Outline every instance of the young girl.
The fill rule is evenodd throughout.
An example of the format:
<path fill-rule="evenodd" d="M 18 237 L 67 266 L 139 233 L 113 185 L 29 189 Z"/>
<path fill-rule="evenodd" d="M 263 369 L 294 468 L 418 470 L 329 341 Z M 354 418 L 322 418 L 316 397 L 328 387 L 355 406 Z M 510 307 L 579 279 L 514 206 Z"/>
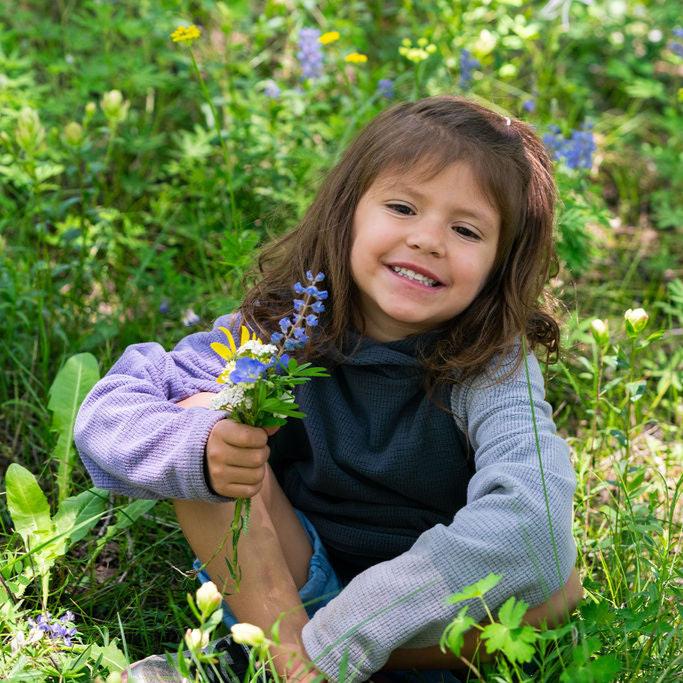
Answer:
<path fill-rule="evenodd" d="M 201 576 L 228 588 L 229 527 L 236 497 L 252 497 L 252 518 L 238 548 L 243 578 L 239 592 L 225 596 L 227 623 L 250 622 L 267 630 L 284 611 L 275 663 L 280 672 L 300 674 L 299 660 L 310 659 L 329 681 L 337 681 L 344 666 L 347 680 L 398 678 L 396 670 L 446 671 L 463 665 L 456 657 L 439 652 L 438 638 L 463 605 L 446 604 L 447 597 L 494 571 L 503 578 L 485 597 L 492 610 L 513 594 L 535 607 L 526 614 L 527 622 L 558 621 L 580 598 L 571 528 L 575 480 L 565 442 L 557 436 L 533 348 L 558 351 L 559 326 L 544 306 L 542 292 L 551 264 L 555 190 L 549 157 L 530 127 L 461 98 L 442 96 L 397 105 L 379 115 L 361 132 L 329 175 L 298 228 L 266 245 L 259 258 L 257 279 L 237 313 L 217 319 L 213 331 L 189 335 L 169 353 L 156 343 L 133 344 L 84 400 L 76 426 L 76 445 L 95 484 L 130 496 L 173 499 L 182 530 L 205 569 Z M 281 318 L 291 314 L 291 287 L 308 270 L 325 272 L 329 302 L 305 354 L 331 372 L 297 388 L 296 400 L 307 416 L 276 430 L 239 425 L 208 406 L 223 364 L 209 344 L 225 339 L 218 326 L 228 326 L 236 337 L 242 323 L 267 340 Z M 482 621 L 486 615 L 479 601 L 469 601 L 469 614 Z M 464 654 L 470 656 L 478 644 L 475 631 L 468 633 Z M 283 654 L 293 651 L 299 659 L 291 665 Z"/>

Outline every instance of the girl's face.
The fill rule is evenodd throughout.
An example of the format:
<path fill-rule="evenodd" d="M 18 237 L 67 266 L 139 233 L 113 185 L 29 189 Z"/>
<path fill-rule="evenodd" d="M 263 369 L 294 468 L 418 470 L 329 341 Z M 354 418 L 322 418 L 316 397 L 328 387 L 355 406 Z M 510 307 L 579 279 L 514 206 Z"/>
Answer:
<path fill-rule="evenodd" d="M 466 162 L 455 162 L 427 181 L 418 181 L 406 174 L 380 174 L 359 201 L 353 219 L 351 259 L 351 272 L 360 294 L 360 309 L 366 324 L 366 334 L 379 342 L 391 341 L 436 328 L 465 310 L 484 286 L 495 259 L 500 229 L 500 214 L 489 202 Z"/>

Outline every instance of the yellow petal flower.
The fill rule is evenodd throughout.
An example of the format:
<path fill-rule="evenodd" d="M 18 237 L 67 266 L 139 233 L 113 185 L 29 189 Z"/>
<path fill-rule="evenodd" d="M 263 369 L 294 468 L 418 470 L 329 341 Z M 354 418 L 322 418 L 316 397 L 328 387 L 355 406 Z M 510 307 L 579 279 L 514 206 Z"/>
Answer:
<path fill-rule="evenodd" d="M 319 42 L 324 45 L 332 43 L 340 39 L 340 33 L 336 31 L 331 31 L 323 34 L 319 37 Z"/>
<path fill-rule="evenodd" d="M 218 328 L 225 334 L 231 351 L 233 355 L 237 353 L 237 348 L 231 332 L 226 328 L 222 326 Z"/>
<path fill-rule="evenodd" d="M 194 24 L 187 27 L 183 26 L 179 26 L 170 36 L 173 42 L 180 43 L 192 43 L 200 37 L 202 31 Z"/>
<path fill-rule="evenodd" d="M 363 54 L 359 53 L 351 53 L 345 57 L 345 61 L 349 63 L 363 63 L 367 62 L 367 56 Z"/>
<path fill-rule="evenodd" d="M 227 361 L 229 361 L 234 355 L 231 349 L 226 345 L 219 342 L 211 342 L 210 346 L 220 357 Z"/>

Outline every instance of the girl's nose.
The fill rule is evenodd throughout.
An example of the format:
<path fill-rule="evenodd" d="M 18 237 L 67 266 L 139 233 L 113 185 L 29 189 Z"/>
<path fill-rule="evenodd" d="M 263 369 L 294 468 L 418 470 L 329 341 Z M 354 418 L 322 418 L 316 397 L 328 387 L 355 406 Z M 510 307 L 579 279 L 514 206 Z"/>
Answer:
<path fill-rule="evenodd" d="M 443 256 L 445 252 L 444 241 L 444 230 L 443 225 L 437 224 L 436 220 L 425 219 L 415 226 L 414 230 L 407 236 L 407 244 L 412 249 L 417 249 L 438 256 Z"/>

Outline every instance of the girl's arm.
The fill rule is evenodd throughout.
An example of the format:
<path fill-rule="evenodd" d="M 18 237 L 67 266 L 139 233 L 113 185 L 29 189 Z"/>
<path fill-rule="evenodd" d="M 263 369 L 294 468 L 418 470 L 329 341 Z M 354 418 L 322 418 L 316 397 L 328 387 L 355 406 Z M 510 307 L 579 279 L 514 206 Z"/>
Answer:
<path fill-rule="evenodd" d="M 557 436 L 549 404 L 544 399 L 543 378 L 535 357 L 529 354 L 530 392 L 523 363 L 512 376 L 504 378 L 510 367 L 505 362 L 494 374 L 453 390 L 452 406 L 475 451 L 476 471 L 468 485 L 467 505 L 458 512 L 450 526 L 438 525 L 423 533 L 409 551 L 390 561 L 377 564 L 359 575 L 304 627 L 303 638 L 307 653 L 332 681 L 348 649 L 348 669 L 363 680 L 384 667 L 393 651 L 402 648 L 427 648 L 436 645 L 444 629 L 464 604 L 448 605 L 445 598 L 493 572 L 503 578 L 485 597 L 490 610 L 495 610 L 511 595 L 517 596 L 533 607 L 542 604 L 567 582 L 575 563 L 576 550 L 572 534 L 572 507 L 575 479 L 566 443 Z M 468 600 L 469 615 L 480 622 L 487 616 L 479 600 Z M 536 433 L 541 456 L 537 454 Z"/>
<path fill-rule="evenodd" d="M 216 422 L 226 417 L 227 413 L 203 408 L 183 409 L 175 404 L 181 400 L 200 391 L 218 392 L 216 378 L 222 369 L 221 359 L 209 348 L 212 341 L 226 341 L 218 326 L 225 326 L 238 338 L 239 315 L 219 317 L 212 331 L 193 334 L 183 339 L 171 352 L 166 352 L 158 343 L 142 343 L 129 346 L 107 374 L 90 391 L 80 408 L 75 427 L 74 437 L 78 451 L 95 485 L 134 497 L 194 499 L 224 503 L 228 499 L 213 494 L 207 486 L 204 467 L 204 452 L 208 437 Z"/>

